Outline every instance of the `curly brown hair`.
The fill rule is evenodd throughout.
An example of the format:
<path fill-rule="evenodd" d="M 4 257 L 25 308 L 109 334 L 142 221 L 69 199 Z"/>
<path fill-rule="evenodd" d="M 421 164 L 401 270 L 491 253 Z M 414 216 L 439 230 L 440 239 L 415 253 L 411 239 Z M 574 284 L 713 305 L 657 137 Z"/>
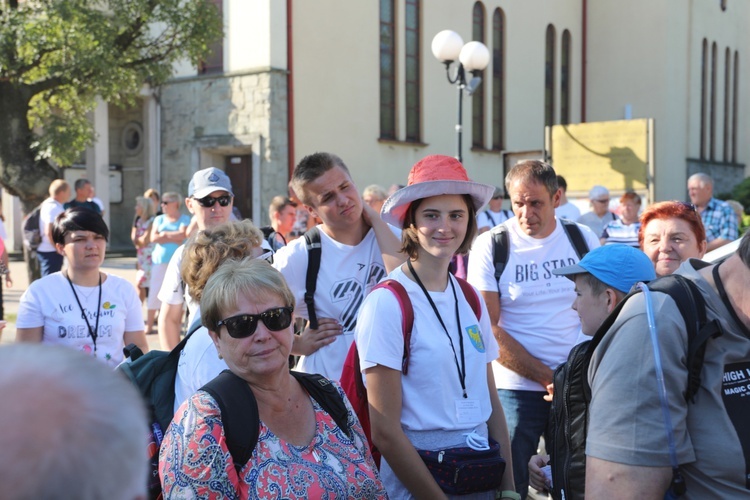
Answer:
<path fill-rule="evenodd" d="M 183 280 L 188 287 L 190 296 L 196 301 L 200 301 L 204 287 L 209 278 L 225 260 L 241 260 L 247 257 L 253 257 L 254 250 L 260 247 L 263 239 L 262 232 L 249 220 L 243 220 L 224 223 L 212 228 L 199 231 L 193 234 L 188 241 L 185 247 L 180 271 Z"/>

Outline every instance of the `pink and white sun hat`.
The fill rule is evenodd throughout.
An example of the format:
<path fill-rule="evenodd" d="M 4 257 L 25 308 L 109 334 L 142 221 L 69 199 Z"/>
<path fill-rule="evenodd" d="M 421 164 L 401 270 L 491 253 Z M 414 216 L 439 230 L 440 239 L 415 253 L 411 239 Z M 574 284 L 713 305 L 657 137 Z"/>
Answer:
<path fill-rule="evenodd" d="M 495 187 L 490 185 L 470 181 L 464 168 L 458 160 L 452 157 L 441 155 L 430 155 L 417 162 L 412 168 L 408 177 L 408 185 L 392 194 L 385 202 L 381 210 L 381 218 L 394 226 L 401 227 L 410 204 L 414 201 L 425 198 L 442 195 L 462 195 L 467 194 L 472 196 L 474 207 L 478 212 L 492 197 Z"/>

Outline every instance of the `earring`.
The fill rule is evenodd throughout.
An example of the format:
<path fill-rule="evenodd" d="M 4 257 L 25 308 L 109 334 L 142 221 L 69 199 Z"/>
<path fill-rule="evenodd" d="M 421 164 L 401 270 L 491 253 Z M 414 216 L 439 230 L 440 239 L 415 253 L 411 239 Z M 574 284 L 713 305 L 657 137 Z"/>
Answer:
<path fill-rule="evenodd" d="M 221 353 L 218 353 L 218 357 L 221 361 L 223 358 L 223 357 Z"/>

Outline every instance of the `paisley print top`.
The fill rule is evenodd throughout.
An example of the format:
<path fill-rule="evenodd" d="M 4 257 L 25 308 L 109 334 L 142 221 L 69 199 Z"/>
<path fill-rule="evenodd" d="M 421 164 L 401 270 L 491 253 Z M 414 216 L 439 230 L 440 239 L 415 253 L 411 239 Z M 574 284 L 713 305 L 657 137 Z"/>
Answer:
<path fill-rule="evenodd" d="M 337 426 L 331 416 L 311 397 L 316 419 L 316 435 L 308 446 L 295 446 L 278 437 L 260 421 L 259 440 L 252 456 L 238 476 L 231 455 L 228 450 L 219 408 L 214 399 L 204 391 L 199 391 L 180 406 L 164 437 L 159 456 L 159 472 L 165 498 L 290 499 L 377 499 L 387 497 L 371 455 L 361 426 L 342 390 L 337 386 L 346 404 L 354 439 L 350 439 L 344 431 Z"/>

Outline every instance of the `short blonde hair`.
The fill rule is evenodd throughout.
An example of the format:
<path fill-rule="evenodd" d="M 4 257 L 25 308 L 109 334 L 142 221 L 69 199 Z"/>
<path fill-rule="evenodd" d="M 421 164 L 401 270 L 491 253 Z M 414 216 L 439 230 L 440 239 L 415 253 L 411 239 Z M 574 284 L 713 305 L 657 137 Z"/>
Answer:
<path fill-rule="evenodd" d="M 204 288 L 200 303 L 201 317 L 202 324 L 209 330 L 218 334 L 218 328 L 217 323 L 223 319 L 227 310 L 237 308 L 237 298 L 242 295 L 254 298 L 267 297 L 273 294 L 280 299 L 282 305 L 293 309 L 295 305 L 295 299 L 282 274 L 274 268 L 265 260 L 247 258 L 241 261 L 235 260 L 229 260 L 221 264 L 208 280 Z"/>
<path fill-rule="evenodd" d="M 143 221 L 147 221 L 155 216 L 154 206 L 150 198 L 139 196 L 136 199 L 136 206 L 142 208 L 143 214 L 141 218 Z"/>
<path fill-rule="evenodd" d="M 49 196 L 54 198 L 54 196 L 70 189 L 68 182 L 62 179 L 54 179 L 51 183 L 48 189 Z"/>
<path fill-rule="evenodd" d="M 364 188 L 362 195 L 363 198 L 368 195 L 370 195 L 384 202 L 388 197 L 388 195 L 384 188 L 376 184 L 372 184 Z"/>
<path fill-rule="evenodd" d="M 241 260 L 247 257 L 252 257 L 254 249 L 261 246 L 263 236 L 260 230 L 249 220 L 243 220 L 224 223 L 212 228 L 195 232 L 188 241 L 185 248 L 181 266 L 181 274 L 183 281 L 187 284 L 190 296 L 196 301 L 200 301 L 203 290 L 209 278 L 223 262 L 229 259 Z"/>

